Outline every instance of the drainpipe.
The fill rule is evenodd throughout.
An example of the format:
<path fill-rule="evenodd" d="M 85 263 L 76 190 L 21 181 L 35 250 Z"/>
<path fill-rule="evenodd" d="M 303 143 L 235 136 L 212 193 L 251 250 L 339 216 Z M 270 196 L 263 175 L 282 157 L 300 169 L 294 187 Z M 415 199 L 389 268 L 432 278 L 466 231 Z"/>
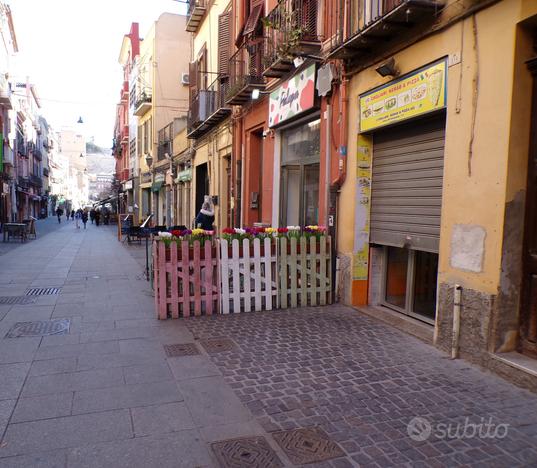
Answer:
<path fill-rule="evenodd" d="M 334 191 L 338 191 L 346 180 L 347 164 L 346 165 L 347 154 L 348 123 L 347 108 L 348 103 L 347 90 L 348 79 L 344 78 L 340 85 L 341 99 L 342 102 L 340 112 L 342 117 L 340 124 L 340 134 L 338 154 L 339 154 L 338 161 L 338 175 L 331 183 L 331 189 Z"/>
<path fill-rule="evenodd" d="M 460 326 L 461 297 L 462 293 L 462 287 L 456 283 L 454 290 L 453 320 L 453 329 L 452 340 L 451 355 L 451 359 L 457 359 L 459 350 Z"/>
<path fill-rule="evenodd" d="M 330 178 L 330 172 L 331 150 L 331 140 L 330 136 L 332 121 L 332 111 L 329 98 L 327 98 L 326 115 L 325 123 L 326 127 L 326 137 L 325 152 L 326 150 L 325 159 L 325 213 L 325 221 L 324 225 L 328 228 L 329 211 Z"/>

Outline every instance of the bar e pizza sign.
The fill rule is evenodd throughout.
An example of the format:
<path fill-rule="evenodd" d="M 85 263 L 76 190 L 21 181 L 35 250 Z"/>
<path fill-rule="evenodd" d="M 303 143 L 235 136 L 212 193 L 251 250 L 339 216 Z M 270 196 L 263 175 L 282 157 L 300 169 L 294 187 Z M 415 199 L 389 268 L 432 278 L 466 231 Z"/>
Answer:
<path fill-rule="evenodd" d="M 404 76 L 363 94 L 359 97 L 360 113 L 360 131 L 364 132 L 444 108 L 446 104 L 446 82 L 447 72 L 446 59 L 443 59 Z"/>

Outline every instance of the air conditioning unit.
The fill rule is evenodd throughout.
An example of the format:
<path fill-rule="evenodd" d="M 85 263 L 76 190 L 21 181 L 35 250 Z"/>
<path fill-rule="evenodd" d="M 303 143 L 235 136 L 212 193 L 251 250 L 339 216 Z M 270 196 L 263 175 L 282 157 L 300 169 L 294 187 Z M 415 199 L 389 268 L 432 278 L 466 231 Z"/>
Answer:
<path fill-rule="evenodd" d="M 181 83 L 184 85 L 189 85 L 189 73 L 182 73 L 181 78 Z"/>

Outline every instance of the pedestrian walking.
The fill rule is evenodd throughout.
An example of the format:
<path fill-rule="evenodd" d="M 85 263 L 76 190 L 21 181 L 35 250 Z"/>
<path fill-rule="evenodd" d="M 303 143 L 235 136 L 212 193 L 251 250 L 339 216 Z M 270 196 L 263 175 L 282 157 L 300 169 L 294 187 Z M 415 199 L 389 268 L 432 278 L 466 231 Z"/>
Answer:
<path fill-rule="evenodd" d="M 69 221 L 70 217 L 70 210 L 66 208 L 65 214 L 66 216 L 66 221 Z"/>
<path fill-rule="evenodd" d="M 80 227 L 79 223 L 81 219 L 82 211 L 80 208 L 75 212 L 75 227 L 76 229 L 80 229 Z"/>
<path fill-rule="evenodd" d="M 96 210 L 94 215 L 95 221 L 96 226 L 99 226 L 100 222 L 100 218 L 101 214 L 99 210 Z"/>
<path fill-rule="evenodd" d="M 94 224 L 96 210 L 93 207 L 90 211 L 89 216 L 90 214 L 90 219 L 92 224 Z"/>
<path fill-rule="evenodd" d="M 86 225 L 88 220 L 88 212 L 87 208 L 85 208 L 82 213 L 81 217 L 83 225 L 84 225 L 84 229 L 86 229 Z"/>
<path fill-rule="evenodd" d="M 195 227 L 200 228 L 206 230 L 213 230 L 213 225 L 215 217 L 214 214 L 214 207 L 212 199 L 209 195 L 205 195 L 201 210 L 198 214 L 195 219 Z"/>
<path fill-rule="evenodd" d="M 63 210 L 59 207 L 56 209 L 56 213 L 59 225 L 61 222 L 61 217 L 63 214 Z"/>
<path fill-rule="evenodd" d="M 71 220 L 74 220 L 75 216 L 75 212 L 74 208 L 71 212 Z"/>

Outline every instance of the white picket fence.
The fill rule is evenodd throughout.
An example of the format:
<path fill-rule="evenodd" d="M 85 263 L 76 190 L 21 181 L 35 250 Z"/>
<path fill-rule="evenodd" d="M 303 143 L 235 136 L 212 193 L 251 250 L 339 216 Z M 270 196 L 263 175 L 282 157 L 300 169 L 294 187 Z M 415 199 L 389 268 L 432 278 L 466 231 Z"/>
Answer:
<path fill-rule="evenodd" d="M 278 271 L 276 240 L 268 238 L 262 239 L 257 238 L 252 241 L 243 238 L 241 246 L 238 239 L 234 239 L 230 245 L 228 240 L 220 239 L 221 296 L 221 313 L 225 314 L 243 312 L 279 309 Z"/>

